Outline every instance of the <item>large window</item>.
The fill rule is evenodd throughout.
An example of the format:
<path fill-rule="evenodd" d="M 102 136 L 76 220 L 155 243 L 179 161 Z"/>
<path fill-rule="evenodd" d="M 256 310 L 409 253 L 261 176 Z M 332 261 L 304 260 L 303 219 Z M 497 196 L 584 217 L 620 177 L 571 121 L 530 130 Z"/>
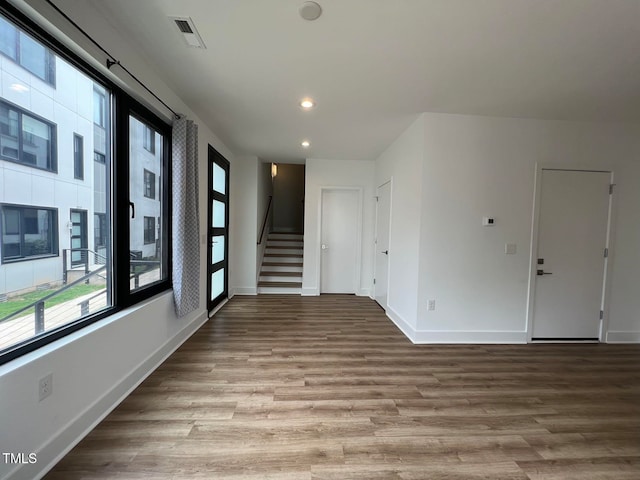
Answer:
<path fill-rule="evenodd" d="M 17 69 L 8 61 L 0 61 L 0 76 L 4 79 L 0 97 L 0 238 L 0 364 L 169 288 L 169 178 L 170 126 L 32 24 L 27 18 L 5 2 L 0 7 L 0 52 L 42 79 L 53 82 L 53 67 L 57 65 L 57 94 L 49 98 L 51 109 L 38 108 L 38 114 L 31 110 L 42 105 L 42 91 L 27 85 L 14 92 L 7 80 Z M 86 165 L 84 152 L 93 152 L 93 163 Z M 39 173 L 35 169 L 50 171 L 57 175 Z M 28 165 L 29 170 L 15 164 Z"/>
<path fill-rule="evenodd" d="M 151 217 L 145 216 L 144 219 L 144 244 L 146 245 L 155 243 L 155 217 Z"/>
<path fill-rule="evenodd" d="M 144 196 L 151 199 L 155 199 L 155 174 L 145 169 L 144 170 Z"/>
<path fill-rule="evenodd" d="M 1 241 L 2 263 L 38 257 L 56 255 L 58 254 L 57 210 L 49 208 L 38 208 L 27 206 L 0 205 L 1 224 Z"/>
<path fill-rule="evenodd" d="M 4 101 L 0 100 L 0 159 L 24 164 L 38 168 L 55 172 L 57 168 L 55 146 L 56 127 L 50 122 L 39 118 L 23 110 Z"/>
<path fill-rule="evenodd" d="M 80 180 L 84 179 L 84 162 L 83 137 L 77 134 L 74 134 L 74 178 Z"/>
<path fill-rule="evenodd" d="M 18 28 L 6 19 L 0 16 L 0 52 L 39 78 L 55 87 L 55 57 L 49 49 L 26 33 Z"/>

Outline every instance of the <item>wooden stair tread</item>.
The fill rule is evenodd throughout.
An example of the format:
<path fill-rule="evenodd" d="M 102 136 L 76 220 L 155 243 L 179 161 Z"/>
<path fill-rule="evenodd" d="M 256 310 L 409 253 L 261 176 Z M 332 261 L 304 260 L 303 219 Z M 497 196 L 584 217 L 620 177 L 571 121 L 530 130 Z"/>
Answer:
<path fill-rule="evenodd" d="M 278 234 L 295 235 L 302 235 L 305 233 L 303 232 L 297 231 L 293 232 L 281 231 L 273 231 L 268 233 L 270 234 L 269 235 L 274 234 Z"/>
<path fill-rule="evenodd" d="M 282 271 L 261 271 L 260 275 L 263 276 L 284 276 L 282 277 L 291 276 L 302 276 L 302 272 L 298 272 L 294 271 L 290 272 Z"/>
<path fill-rule="evenodd" d="M 296 254 L 278 253 L 265 253 L 264 257 L 286 257 L 303 258 L 303 254 Z"/>
<path fill-rule="evenodd" d="M 303 247 L 301 246 L 289 246 L 283 245 L 285 246 L 277 245 L 269 245 L 267 244 L 266 248 L 269 249 L 279 249 L 298 250 L 303 250 Z"/>
<path fill-rule="evenodd" d="M 302 284 L 301 282 L 276 282 L 264 281 L 260 281 L 258 284 L 259 287 L 282 287 L 301 288 Z"/>

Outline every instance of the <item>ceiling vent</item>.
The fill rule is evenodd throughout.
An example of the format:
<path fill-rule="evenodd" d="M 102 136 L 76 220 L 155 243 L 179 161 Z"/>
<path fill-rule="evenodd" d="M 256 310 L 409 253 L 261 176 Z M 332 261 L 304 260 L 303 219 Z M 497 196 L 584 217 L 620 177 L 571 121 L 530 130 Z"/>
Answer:
<path fill-rule="evenodd" d="M 193 20 L 189 17 L 169 17 L 174 23 L 188 46 L 203 49 L 206 47 L 194 24 Z"/>

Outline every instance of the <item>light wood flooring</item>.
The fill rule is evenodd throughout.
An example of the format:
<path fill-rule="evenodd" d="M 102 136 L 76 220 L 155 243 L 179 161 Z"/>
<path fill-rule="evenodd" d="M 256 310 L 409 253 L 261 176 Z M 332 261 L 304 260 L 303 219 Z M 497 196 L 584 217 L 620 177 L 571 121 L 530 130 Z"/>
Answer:
<path fill-rule="evenodd" d="M 565 480 L 640 479 L 640 345 L 411 345 L 371 299 L 348 296 L 266 296 L 234 298 L 158 369 L 44 478 L 51 479 L 232 479 L 236 480 L 383 479 Z"/>

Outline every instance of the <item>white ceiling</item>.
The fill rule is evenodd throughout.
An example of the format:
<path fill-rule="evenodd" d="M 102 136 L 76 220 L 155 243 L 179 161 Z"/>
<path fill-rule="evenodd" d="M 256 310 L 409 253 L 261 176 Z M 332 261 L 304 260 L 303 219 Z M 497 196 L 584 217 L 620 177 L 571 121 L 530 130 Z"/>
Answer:
<path fill-rule="evenodd" d="M 375 159 L 422 111 L 586 121 L 640 122 L 640 0 L 319 0 L 324 14 L 315 22 L 302 21 L 297 12 L 303 0 L 89 0 L 141 53 L 145 54 L 168 85 L 230 146 L 239 152 L 256 155 L 268 160 L 285 161 L 307 157 L 345 159 Z M 208 49 L 188 48 L 168 16 L 191 16 Z M 317 108 L 305 113 L 296 104 L 305 95 L 317 100 Z M 312 142 L 308 152 L 299 146 L 303 138 Z"/>

